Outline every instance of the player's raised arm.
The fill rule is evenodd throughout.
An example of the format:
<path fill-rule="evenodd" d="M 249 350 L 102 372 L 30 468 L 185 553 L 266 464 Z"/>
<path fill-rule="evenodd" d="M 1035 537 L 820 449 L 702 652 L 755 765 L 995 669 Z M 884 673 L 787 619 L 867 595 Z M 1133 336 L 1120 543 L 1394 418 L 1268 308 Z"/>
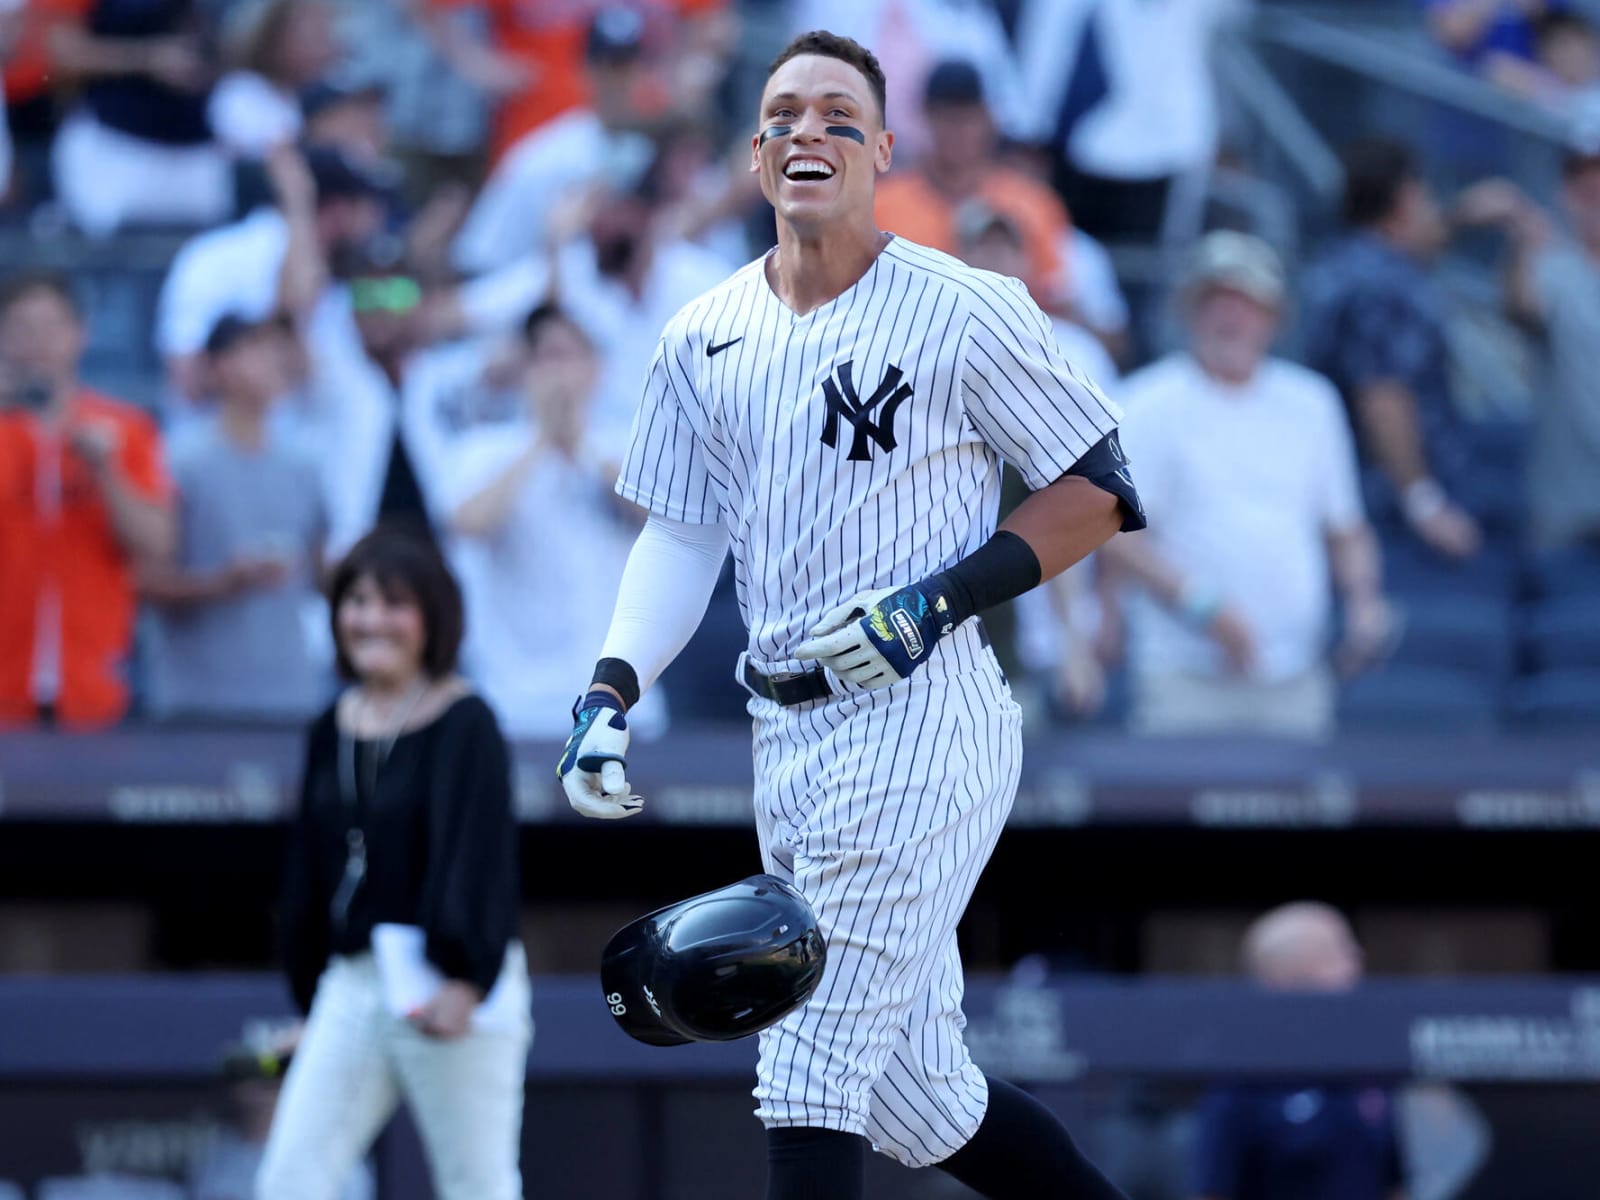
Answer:
<path fill-rule="evenodd" d="M 1145 516 L 1115 431 L 1120 412 L 1060 356 L 1045 319 L 1015 281 L 989 275 L 975 290 L 962 388 L 974 426 L 1001 457 L 1017 466 L 1035 490 L 982 546 L 951 566 L 909 586 L 861 592 L 823 616 L 795 655 L 816 659 L 842 677 L 865 686 L 884 686 L 910 675 L 928 656 L 935 642 L 970 617 L 1024 593 L 1076 563 L 1119 531 L 1144 528 Z"/>
<path fill-rule="evenodd" d="M 556 770 L 572 806 L 583 815 L 603 819 L 623 818 L 642 810 L 642 799 L 627 785 L 626 756 L 629 738 L 626 714 L 688 642 L 704 615 L 730 542 L 720 514 L 720 490 L 691 412 L 695 403 L 683 342 L 670 325 L 653 360 L 617 487 L 619 493 L 651 513 L 628 555 L 610 627 L 589 687 L 574 709 L 575 725 Z"/>

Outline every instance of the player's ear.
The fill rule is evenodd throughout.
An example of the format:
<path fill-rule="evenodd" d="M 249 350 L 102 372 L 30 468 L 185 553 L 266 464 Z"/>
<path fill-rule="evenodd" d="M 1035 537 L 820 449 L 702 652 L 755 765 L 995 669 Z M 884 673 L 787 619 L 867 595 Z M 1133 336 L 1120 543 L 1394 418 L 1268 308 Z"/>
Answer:
<path fill-rule="evenodd" d="M 760 135 L 756 134 L 751 137 L 751 154 L 750 173 L 759 173 L 760 168 L 759 149 L 761 144 Z"/>
<path fill-rule="evenodd" d="M 874 165 L 878 173 L 887 173 L 890 169 L 892 162 L 892 147 L 894 143 L 894 135 L 891 131 L 885 130 L 879 133 L 874 154 Z"/>

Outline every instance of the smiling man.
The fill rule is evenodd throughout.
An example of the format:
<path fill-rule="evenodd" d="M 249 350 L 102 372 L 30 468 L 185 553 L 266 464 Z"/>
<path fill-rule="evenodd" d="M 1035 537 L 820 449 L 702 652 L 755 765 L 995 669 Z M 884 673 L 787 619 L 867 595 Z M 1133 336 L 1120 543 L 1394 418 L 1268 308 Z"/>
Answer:
<path fill-rule="evenodd" d="M 1120 1194 L 1081 1156 L 1055 1117 L 1018 1089 L 984 1077 L 964 1048 L 957 924 L 1013 802 L 1020 761 L 1020 717 L 977 614 L 1037 585 L 1144 518 L 1114 434 L 1120 413 L 1060 352 L 1022 284 L 880 231 L 873 220 L 876 181 L 891 165 L 894 138 L 884 125 L 884 77 L 875 57 L 853 41 L 818 31 L 797 37 L 772 64 L 752 142 L 751 168 L 777 213 L 778 247 L 687 306 L 664 329 L 616 490 L 651 513 L 630 555 L 610 629 L 558 772 L 576 810 L 597 818 L 629 817 L 643 806 L 626 781 L 627 710 L 684 646 L 702 617 L 730 540 L 749 645 L 738 666 L 754 726 L 756 816 L 764 867 L 805 895 L 827 940 L 827 973 L 811 998 L 761 1035 L 757 1110 L 769 1139 L 769 1200 L 849 1200 L 862 1196 L 865 1144 L 910 1166 L 938 1165 L 987 1197 L 1112 1199 Z M 1002 458 L 1017 465 L 1035 491 L 996 532 Z"/>

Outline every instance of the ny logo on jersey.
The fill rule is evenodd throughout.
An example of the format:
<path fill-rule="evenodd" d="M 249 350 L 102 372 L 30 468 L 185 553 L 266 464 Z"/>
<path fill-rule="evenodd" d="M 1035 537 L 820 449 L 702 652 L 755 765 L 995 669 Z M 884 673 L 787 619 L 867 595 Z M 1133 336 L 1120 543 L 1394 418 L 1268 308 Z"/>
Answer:
<path fill-rule="evenodd" d="M 897 446 L 892 424 L 899 405 L 913 394 L 910 384 L 902 382 L 903 372 L 896 366 L 890 364 L 882 381 L 864 403 L 859 399 L 853 379 L 853 363 L 848 361 L 837 366 L 835 376 L 822 381 L 827 410 L 820 440 L 829 447 L 837 446 L 839 420 L 842 415 L 854 429 L 848 461 L 871 461 L 869 440 L 876 443 L 886 453 Z M 881 403 L 882 410 L 875 422 L 872 413 Z"/>

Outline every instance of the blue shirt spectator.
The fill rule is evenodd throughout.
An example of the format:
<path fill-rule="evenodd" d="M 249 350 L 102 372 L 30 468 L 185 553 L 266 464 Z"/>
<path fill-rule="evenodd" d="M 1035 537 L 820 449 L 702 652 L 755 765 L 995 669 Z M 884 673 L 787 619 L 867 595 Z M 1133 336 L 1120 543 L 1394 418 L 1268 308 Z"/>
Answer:
<path fill-rule="evenodd" d="M 1206 1200 L 1390 1200 L 1404 1185 L 1392 1097 L 1379 1086 L 1273 1083 L 1220 1086 L 1210 1091 L 1201 1105 L 1196 1153 L 1196 1194 Z"/>
<path fill-rule="evenodd" d="M 1360 231 L 1333 243 L 1311 268 L 1305 290 L 1306 355 L 1310 366 L 1332 379 L 1350 404 L 1362 389 L 1375 382 L 1389 379 L 1403 384 L 1415 398 L 1423 451 L 1434 475 L 1446 485 L 1463 480 L 1468 464 L 1461 422 L 1452 397 L 1443 295 L 1423 265 L 1374 232 Z"/>
<path fill-rule="evenodd" d="M 1531 61 L 1535 56 L 1537 18 L 1548 13 L 1566 11 L 1570 6 L 1566 0 L 1419 0 L 1435 39 L 1467 64 L 1477 65 L 1497 53 Z"/>
<path fill-rule="evenodd" d="M 1249 1083 L 1232 1082 L 1214 1087 L 1203 1099 L 1198 1116 L 1193 1194 L 1203 1200 L 1401 1200 L 1405 1192 L 1394 1099 L 1388 1090 L 1372 1083 L 1308 1079 Z M 1253 922 L 1244 939 L 1243 963 L 1256 982 L 1269 991 L 1335 994 L 1357 987 L 1363 974 L 1363 954 L 1347 921 L 1336 909 L 1318 902 L 1304 901 L 1278 906 Z"/>
<path fill-rule="evenodd" d="M 1477 556 L 1483 541 L 1476 515 L 1493 503 L 1474 473 L 1470 434 L 1453 396 L 1443 300 L 1430 269 L 1449 241 L 1450 227 L 1431 188 L 1422 178 L 1411 149 L 1403 143 L 1376 139 L 1352 144 L 1345 153 L 1344 219 L 1349 234 L 1334 241 L 1306 273 L 1303 312 L 1307 364 L 1334 382 L 1348 407 L 1367 465 L 1367 504 L 1374 521 L 1407 528 L 1436 554 L 1458 560 Z"/>

